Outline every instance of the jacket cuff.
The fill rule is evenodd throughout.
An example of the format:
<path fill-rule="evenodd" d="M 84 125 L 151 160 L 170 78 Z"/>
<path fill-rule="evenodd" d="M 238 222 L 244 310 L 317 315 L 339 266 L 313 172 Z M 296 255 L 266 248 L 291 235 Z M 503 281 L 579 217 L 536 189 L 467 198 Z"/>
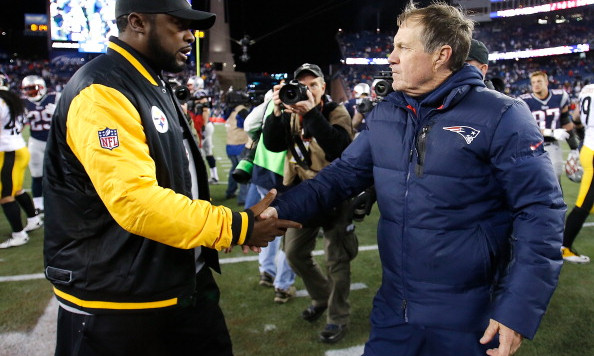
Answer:
<path fill-rule="evenodd" d="M 233 234 L 232 243 L 234 245 L 241 245 L 245 244 L 252 232 L 253 228 L 254 219 L 254 215 L 252 211 L 248 209 L 242 212 L 233 212 L 232 227 L 232 236 Z"/>

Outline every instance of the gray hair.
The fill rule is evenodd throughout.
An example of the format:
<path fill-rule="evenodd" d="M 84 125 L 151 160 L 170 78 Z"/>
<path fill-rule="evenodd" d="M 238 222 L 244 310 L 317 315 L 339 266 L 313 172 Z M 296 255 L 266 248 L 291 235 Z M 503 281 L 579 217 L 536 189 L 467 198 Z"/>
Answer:
<path fill-rule="evenodd" d="M 449 63 L 449 69 L 453 71 L 459 70 L 464 64 L 469 52 L 474 26 L 474 22 L 465 16 L 460 9 L 452 6 L 440 1 L 437 1 L 426 7 L 418 9 L 412 0 L 397 18 L 397 25 L 400 26 L 410 20 L 416 21 L 423 26 L 421 37 L 424 47 L 425 52 L 431 53 L 437 50 L 444 45 L 449 45 L 452 49 L 452 54 Z"/>

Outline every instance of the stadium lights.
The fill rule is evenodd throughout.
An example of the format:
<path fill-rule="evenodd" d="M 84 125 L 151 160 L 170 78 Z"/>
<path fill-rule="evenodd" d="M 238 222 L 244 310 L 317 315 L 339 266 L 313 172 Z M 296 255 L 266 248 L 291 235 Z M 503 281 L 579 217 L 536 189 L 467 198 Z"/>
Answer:
<path fill-rule="evenodd" d="M 493 18 L 506 17 L 510 17 L 522 15 L 528 15 L 537 13 L 548 12 L 563 10 L 584 6 L 590 5 L 594 4 L 594 0 L 567 0 L 569 1 L 564 1 L 536 6 L 503 10 L 491 12 L 490 17 Z"/>
<path fill-rule="evenodd" d="M 489 61 L 494 61 L 508 59 L 530 58 L 537 57 L 558 55 L 575 53 L 588 52 L 590 48 L 589 44 L 577 44 L 575 45 L 569 45 L 554 47 L 539 49 L 534 49 L 510 52 L 499 53 L 495 52 L 489 54 Z"/>
<path fill-rule="evenodd" d="M 540 49 L 531 49 L 519 51 L 507 52 L 500 53 L 498 52 L 489 53 L 489 61 L 537 57 L 558 55 L 565 54 L 589 52 L 591 46 L 587 44 L 581 44 L 560 46 Z M 359 58 L 349 57 L 343 62 L 348 65 L 388 65 L 388 58 Z"/>

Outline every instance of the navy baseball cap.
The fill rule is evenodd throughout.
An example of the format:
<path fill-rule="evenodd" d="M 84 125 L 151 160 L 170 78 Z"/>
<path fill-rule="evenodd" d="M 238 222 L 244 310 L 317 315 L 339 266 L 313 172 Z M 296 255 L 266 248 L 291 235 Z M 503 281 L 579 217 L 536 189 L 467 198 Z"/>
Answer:
<path fill-rule="evenodd" d="M 192 21 L 191 29 L 207 29 L 213 26 L 216 18 L 216 14 L 192 9 L 187 0 L 116 0 L 115 11 L 115 18 L 129 14 L 133 12 L 155 14 L 159 13 L 166 14 L 179 18 Z"/>

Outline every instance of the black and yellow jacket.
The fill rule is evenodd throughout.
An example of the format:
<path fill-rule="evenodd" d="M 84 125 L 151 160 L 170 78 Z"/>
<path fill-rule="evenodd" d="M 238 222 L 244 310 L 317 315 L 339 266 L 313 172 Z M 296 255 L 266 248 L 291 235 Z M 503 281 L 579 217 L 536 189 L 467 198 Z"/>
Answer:
<path fill-rule="evenodd" d="M 206 170 L 196 142 L 192 137 L 179 105 L 172 97 L 171 89 L 137 52 L 116 38 L 111 37 L 107 53 L 84 65 L 71 79 L 65 88 L 54 115 L 44 162 L 45 231 L 44 256 L 47 277 L 54 285 L 55 294 L 61 302 L 92 313 L 170 307 L 186 303 L 194 293 L 195 267 L 194 247 L 203 246 L 202 255 L 208 265 L 218 270 L 216 251 L 234 244 L 243 244 L 251 232 L 254 218 L 245 212 L 232 212 L 229 208 L 210 205 Z M 200 199 L 192 200 L 188 155 L 192 155 L 196 168 Z M 189 152 L 183 145 L 184 138 L 189 144 Z"/>

